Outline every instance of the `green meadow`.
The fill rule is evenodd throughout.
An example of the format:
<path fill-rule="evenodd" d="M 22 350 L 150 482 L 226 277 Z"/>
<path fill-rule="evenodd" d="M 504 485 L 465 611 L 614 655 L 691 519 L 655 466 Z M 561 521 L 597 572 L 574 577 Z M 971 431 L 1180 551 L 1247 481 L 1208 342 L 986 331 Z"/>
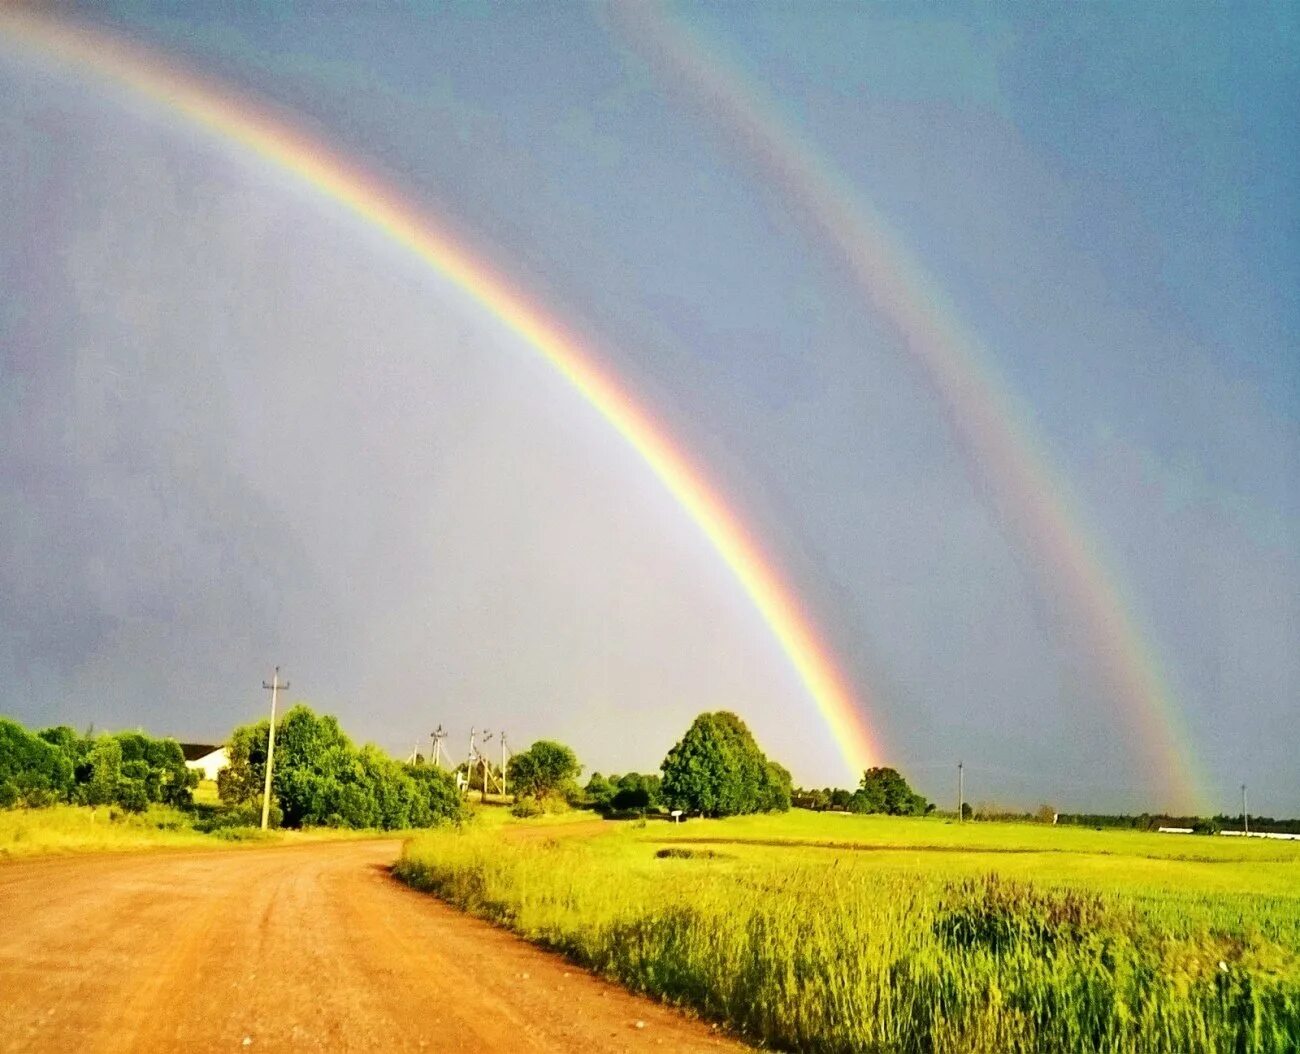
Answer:
<path fill-rule="evenodd" d="M 549 834 L 500 821 L 422 835 L 408 844 L 397 873 L 409 882 L 636 988 L 692 1009 L 767 1047 L 819 1051 L 1292 1051 L 1300 1049 L 1300 843 L 1013 824 L 957 823 L 933 818 L 893 818 L 798 812 L 724 820 L 558 826 Z"/>

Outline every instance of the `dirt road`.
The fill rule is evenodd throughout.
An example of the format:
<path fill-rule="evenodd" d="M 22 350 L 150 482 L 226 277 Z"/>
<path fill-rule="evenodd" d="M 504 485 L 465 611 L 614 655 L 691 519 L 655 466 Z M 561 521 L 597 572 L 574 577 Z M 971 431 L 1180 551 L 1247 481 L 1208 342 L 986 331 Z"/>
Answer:
<path fill-rule="evenodd" d="M 253 850 L 46 859 L 0 865 L 0 1051 L 410 1050 L 484 1052 L 545 1051 L 742 1050 L 700 1023 L 599 980 L 547 953 L 397 883 L 386 870 L 401 848 L 396 842 L 354 842 Z"/>

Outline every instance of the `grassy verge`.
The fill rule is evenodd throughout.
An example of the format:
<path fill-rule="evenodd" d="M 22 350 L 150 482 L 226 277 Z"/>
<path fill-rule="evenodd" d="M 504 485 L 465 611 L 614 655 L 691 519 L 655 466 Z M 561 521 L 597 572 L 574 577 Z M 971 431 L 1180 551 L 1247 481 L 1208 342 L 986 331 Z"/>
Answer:
<path fill-rule="evenodd" d="M 625 826 L 595 839 L 509 839 L 488 828 L 423 836 L 409 844 L 397 872 L 409 883 L 556 949 L 630 986 L 694 1008 L 756 1040 L 783 1049 L 830 1051 L 1295 1051 L 1300 1027 L 1300 856 L 1289 847 L 1193 845 L 1085 831 L 1055 832 L 1006 824 L 953 832 L 941 822 L 832 819 L 796 815 L 705 824 Z M 1249 892 L 1262 869 L 1271 894 Z"/>
<path fill-rule="evenodd" d="M 207 833 L 194 828 L 194 813 L 156 805 L 137 815 L 116 808 L 58 805 L 44 808 L 0 810 L 0 861 L 50 854 L 107 852 L 162 848 L 216 848 L 225 846 L 270 844 L 383 836 L 399 838 L 403 833 L 322 829 L 296 831 L 276 830 L 264 832 L 252 827 L 223 827 Z"/>

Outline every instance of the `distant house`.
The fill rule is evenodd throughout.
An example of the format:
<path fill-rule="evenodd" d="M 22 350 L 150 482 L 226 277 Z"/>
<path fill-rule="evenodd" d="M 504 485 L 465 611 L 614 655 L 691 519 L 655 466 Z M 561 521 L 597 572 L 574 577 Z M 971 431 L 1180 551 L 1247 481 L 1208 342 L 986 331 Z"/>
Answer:
<path fill-rule="evenodd" d="M 226 745 L 180 743 L 187 768 L 199 771 L 202 779 L 215 781 L 219 771 L 229 765 Z"/>

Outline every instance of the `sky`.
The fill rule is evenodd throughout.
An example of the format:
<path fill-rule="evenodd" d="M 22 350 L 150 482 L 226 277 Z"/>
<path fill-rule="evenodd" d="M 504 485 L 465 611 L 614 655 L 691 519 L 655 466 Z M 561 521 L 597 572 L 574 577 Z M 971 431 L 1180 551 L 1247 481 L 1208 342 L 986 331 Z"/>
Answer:
<path fill-rule="evenodd" d="M 1011 807 L 1141 811 L 1184 806 L 1173 780 L 1147 765 L 1142 736 L 1177 739 L 1204 809 L 1234 811 L 1246 782 L 1252 813 L 1300 815 L 1300 212 L 1294 174 L 1300 167 L 1300 17 L 1293 6 L 707 5 L 249 5 L 108 3 L 59 16 L 138 46 L 275 114 L 400 191 L 582 341 L 692 459 L 786 579 L 850 684 L 885 762 L 948 808 L 962 760 L 968 800 Z M 652 770 L 700 710 L 734 709 L 805 786 L 856 782 L 794 668 L 717 553 L 634 451 L 528 345 L 452 284 L 299 180 L 119 85 L 20 43 L 0 32 L 0 711 L 32 724 L 146 728 L 188 740 L 216 739 L 266 710 L 260 683 L 280 663 L 296 698 L 333 713 L 356 736 L 404 755 L 441 723 L 460 752 L 472 726 L 571 742 L 588 771 Z M 1051 587 L 1063 570 L 1031 541 L 888 312 L 847 271 L 836 233 L 809 221 L 805 190 L 758 158 L 727 114 L 664 54 L 677 40 L 826 181 L 845 210 L 875 217 L 923 277 L 929 309 L 959 327 L 1016 416 L 1008 428 L 1050 468 L 1048 491 L 1113 587 L 1115 609 L 1168 690 L 1162 726 L 1142 731 L 1124 711 L 1083 613 Z"/>

